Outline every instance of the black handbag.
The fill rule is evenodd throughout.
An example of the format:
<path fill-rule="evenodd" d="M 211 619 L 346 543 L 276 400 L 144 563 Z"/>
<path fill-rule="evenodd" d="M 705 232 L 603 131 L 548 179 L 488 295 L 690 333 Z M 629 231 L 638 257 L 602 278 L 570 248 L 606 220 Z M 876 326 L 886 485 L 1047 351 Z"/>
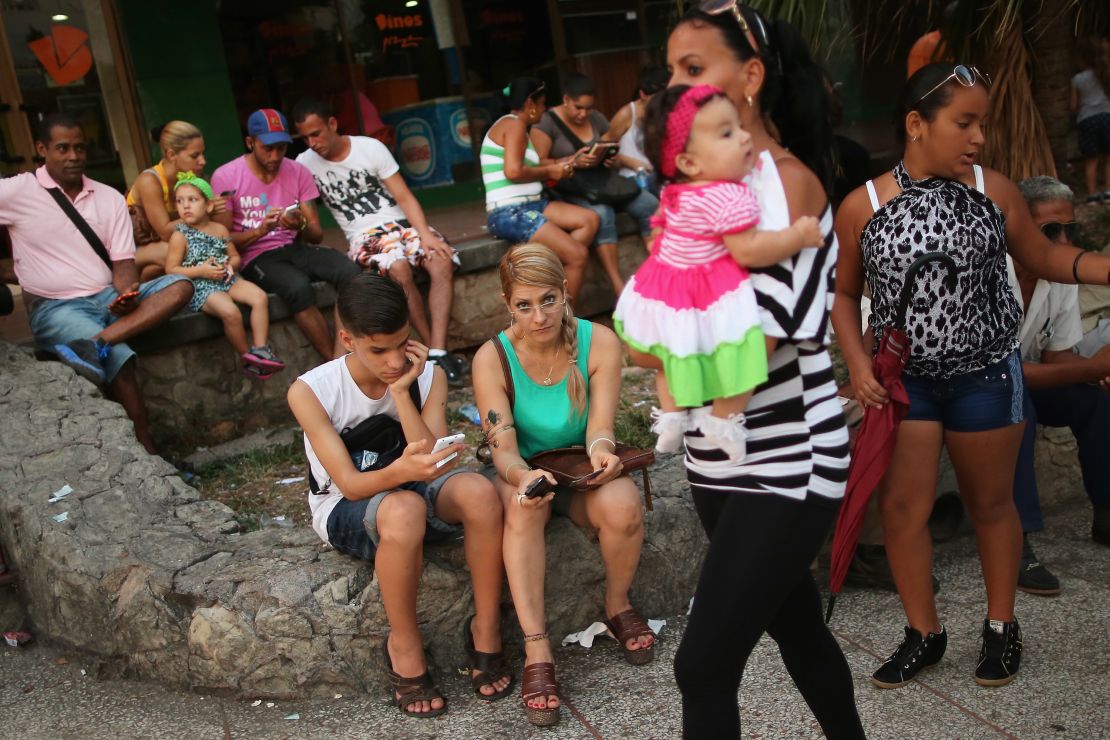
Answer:
<path fill-rule="evenodd" d="M 345 446 L 354 459 L 356 467 L 362 472 L 383 469 L 399 459 L 408 443 L 405 437 L 401 423 L 396 419 L 386 414 L 375 414 L 354 426 L 343 429 L 339 435 Z M 326 494 L 330 492 L 331 480 L 327 480 L 323 486 L 318 485 L 310 469 L 308 475 L 310 489 L 313 494 Z M 409 393 L 417 410 L 421 408 L 420 392 L 417 379 L 409 386 Z"/>
<path fill-rule="evenodd" d="M 601 165 L 579 170 L 571 177 L 558 181 L 553 189 L 557 194 L 567 197 L 584 199 L 593 204 L 606 205 L 619 209 L 632 201 L 639 193 L 640 189 L 633 180 L 621 176 L 614 170 Z M 576 151 L 588 146 L 551 110 L 546 113 L 572 144 Z"/>

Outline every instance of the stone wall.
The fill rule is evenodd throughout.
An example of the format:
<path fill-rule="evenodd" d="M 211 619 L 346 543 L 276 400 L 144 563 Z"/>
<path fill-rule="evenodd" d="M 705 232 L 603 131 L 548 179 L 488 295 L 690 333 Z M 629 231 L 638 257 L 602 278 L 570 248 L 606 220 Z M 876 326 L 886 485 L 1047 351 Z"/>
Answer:
<path fill-rule="evenodd" d="M 371 566 L 334 552 L 305 527 L 241 533 L 230 508 L 200 498 L 169 463 L 142 451 L 120 406 L 103 399 L 94 387 L 57 362 L 36 362 L 28 350 L 0 342 L 0 417 L 5 421 L 0 447 L 0 537 L 18 576 L 35 636 L 96 656 L 117 673 L 241 697 L 322 696 L 385 688 L 378 649 L 388 629 Z M 656 511 L 647 515 L 645 549 L 631 598 L 646 617 L 680 614 L 692 594 L 705 543 L 689 498 L 680 460 L 673 459 L 652 472 Z M 548 529 L 547 607 L 551 634 L 562 635 L 603 617 L 603 570 L 595 540 L 563 518 L 557 518 Z M 473 606 L 461 545 L 429 548 L 419 594 L 418 618 L 440 672 L 453 670 L 462 658 L 461 625 Z M 506 588 L 503 626 L 510 651 L 520 650 L 519 633 Z M 75 491 L 52 505 L 47 498 L 67 483 Z M 65 522 L 52 519 L 66 511 Z"/>
<path fill-rule="evenodd" d="M 287 369 L 265 381 L 249 379 L 238 372 L 239 363 L 234 351 L 222 336 L 140 353 L 139 376 L 154 428 L 162 431 L 197 425 L 208 426 L 223 420 L 252 420 L 252 426 L 275 426 L 290 423 L 292 419 L 285 402 L 285 392 L 293 379 L 319 363 L 320 359 L 290 319 L 274 322 L 271 328 L 271 341 L 277 353 L 287 365 Z M 449 331 L 449 346 L 455 350 L 476 347 L 509 324 L 495 265 L 457 275 L 455 282 L 455 295 Z M 592 259 L 579 302 L 579 316 L 595 315 L 612 309 L 616 299 L 597 261 Z M 647 255 L 639 236 L 625 236 L 618 245 L 622 274 L 631 275 Z M 331 310 L 326 313 L 330 324 Z"/>

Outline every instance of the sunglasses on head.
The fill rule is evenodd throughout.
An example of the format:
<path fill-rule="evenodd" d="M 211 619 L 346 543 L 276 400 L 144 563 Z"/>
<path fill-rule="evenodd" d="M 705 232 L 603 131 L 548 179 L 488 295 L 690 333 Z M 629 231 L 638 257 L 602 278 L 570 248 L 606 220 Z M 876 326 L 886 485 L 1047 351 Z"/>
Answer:
<path fill-rule="evenodd" d="M 731 12 L 752 50 L 757 54 L 764 54 L 768 49 L 769 44 L 766 30 L 760 18 L 756 15 L 756 23 L 762 43 L 758 42 L 752 27 L 741 12 L 739 0 L 705 0 L 697 7 L 700 11 L 713 16 Z"/>
<path fill-rule="evenodd" d="M 1048 222 L 1041 224 L 1040 228 L 1045 237 L 1053 242 L 1059 242 L 1061 235 L 1066 235 L 1067 242 L 1074 245 L 1078 244 L 1080 239 L 1080 226 L 1077 222 L 1073 221 L 1064 223 L 1060 222 Z"/>
<path fill-rule="evenodd" d="M 977 80 L 982 81 L 985 86 L 989 88 L 991 84 L 990 76 L 980 71 L 977 67 L 963 64 L 954 67 L 952 72 L 939 83 L 919 98 L 915 103 L 919 103 L 954 79 L 963 87 L 971 88 L 975 85 Z"/>

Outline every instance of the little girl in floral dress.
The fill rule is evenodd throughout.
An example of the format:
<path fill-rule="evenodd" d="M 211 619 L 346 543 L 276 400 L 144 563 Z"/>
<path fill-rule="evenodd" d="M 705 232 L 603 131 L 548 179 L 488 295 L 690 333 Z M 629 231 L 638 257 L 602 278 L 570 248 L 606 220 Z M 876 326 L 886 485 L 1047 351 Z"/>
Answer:
<path fill-rule="evenodd" d="M 685 432 L 696 428 L 735 463 L 745 457 L 747 432 L 743 413 L 755 387 L 766 381 L 769 344 L 761 330 L 755 295 L 746 267 L 769 267 L 807 247 L 824 243 L 818 222 L 814 217 L 802 217 L 786 230 L 759 231 L 759 204 L 745 180 L 759 160 L 749 135 L 741 126 L 738 112 L 722 90 L 708 85 L 678 85 L 656 95 L 645 112 L 645 151 L 666 183 L 653 225 L 661 230 L 652 247 L 652 253 L 627 284 L 614 311 L 614 327 L 630 348 L 634 363 L 662 369 L 656 375 L 661 409 L 652 409 L 658 452 L 665 454 L 681 451 Z"/>
<path fill-rule="evenodd" d="M 174 191 L 178 214 L 181 220 L 169 240 L 166 267 L 166 274 L 178 274 L 190 278 L 194 285 L 194 294 L 188 306 L 189 310 L 200 311 L 222 320 L 226 337 L 242 360 L 244 374 L 264 380 L 284 368 L 284 364 L 274 353 L 268 342 L 269 319 L 267 294 L 260 287 L 236 275 L 240 259 L 225 226 L 210 220 L 213 193 L 209 183 L 190 172 L 178 173 Z M 249 305 L 253 345 L 248 344 L 239 303 Z"/>

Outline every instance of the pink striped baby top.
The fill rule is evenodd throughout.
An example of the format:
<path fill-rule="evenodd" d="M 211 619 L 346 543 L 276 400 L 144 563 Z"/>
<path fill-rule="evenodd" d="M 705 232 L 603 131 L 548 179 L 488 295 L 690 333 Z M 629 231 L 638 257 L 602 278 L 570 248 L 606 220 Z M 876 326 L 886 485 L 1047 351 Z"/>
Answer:
<path fill-rule="evenodd" d="M 614 312 L 614 326 L 620 336 L 634 349 L 660 358 L 672 393 L 680 406 L 695 407 L 719 398 L 744 394 L 767 379 L 766 353 L 754 291 L 747 270 L 734 260 L 724 244 L 724 237 L 758 226 L 760 205 L 748 185 L 734 182 L 718 182 L 702 185 L 668 185 L 661 195 L 661 212 L 652 222 L 662 229 L 649 256 L 626 285 Z"/>

